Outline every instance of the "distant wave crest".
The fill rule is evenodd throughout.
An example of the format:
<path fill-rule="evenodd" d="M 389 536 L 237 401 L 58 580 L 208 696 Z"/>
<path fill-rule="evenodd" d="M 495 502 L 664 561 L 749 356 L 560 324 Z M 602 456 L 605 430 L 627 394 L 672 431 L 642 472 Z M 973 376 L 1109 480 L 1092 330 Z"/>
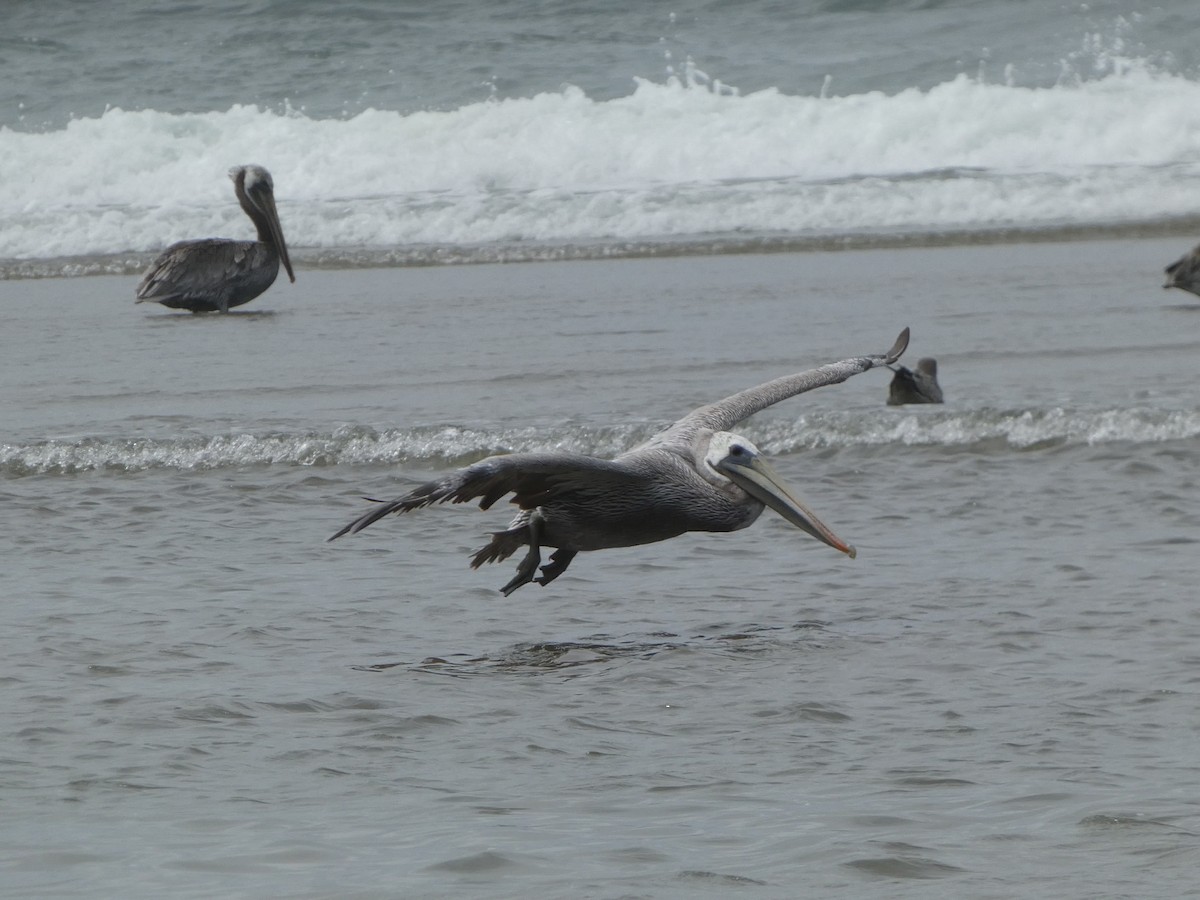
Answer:
<path fill-rule="evenodd" d="M 464 465 L 493 454 L 555 449 L 610 458 L 650 437 L 661 425 L 629 425 L 609 428 L 565 426 L 559 429 L 528 428 L 494 431 L 453 426 L 384 430 L 348 426 L 328 433 L 251 433 L 173 438 L 89 438 L 0 445 L 0 473 L 10 477 L 105 472 L 117 474 L 159 469 L 187 471 L 258 466 L 319 467 L 349 465 L 411 464 L 435 468 Z M 780 455 L 815 449 L 844 449 L 893 446 L 959 448 L 980 453 L 1024 451 L 1071 445 L 1092 445 L 1118 442 L 1159 443 L 1200 437 L 1200 410 L 1119 409 L 1086 411 L 1057 408 L 1037 411 L 982 410 L 967 412 L 922 408 L 867 418 L 841 412 L 809 416 L 791 421 L 763 421 L 748 424 L 741 429 L 767 452 Z"/>
<path fill-rule="evenodd" d="M 884 234 L 941 236 L 987 231 L 1106 227 L 1134 223 L 1194 222 L 1199 203 L 1200 83 L 1143 66 L 1123 66 L 1098 79 L 1035 89 L 959 76 L 930 89 L 842 96 L 801 96 L 770 89 L 743 95 L 694 82 L 638 83 L 629 96 L 595 101 L 578 88 L 472 104 L 446 112 L 365 111 L 345 119 L 312 119 L 301 113 L 237 105 L 225 112 L 182 114 L 114 109 L 56 131 L 32 133 L 0 128 L 0 215 L 8 225 L 0 236 L 0 259 L 8 276 L 123 271 L 178 238 L 251 233 L 223 176 L 230 164 L 257 160 L 273 169 L 286 235 L 301 257 L 332 266 L 363 258 L 399 264 L 604 255 L 614 248 L 743 247 L 756 241 L 817 242 Z"/>

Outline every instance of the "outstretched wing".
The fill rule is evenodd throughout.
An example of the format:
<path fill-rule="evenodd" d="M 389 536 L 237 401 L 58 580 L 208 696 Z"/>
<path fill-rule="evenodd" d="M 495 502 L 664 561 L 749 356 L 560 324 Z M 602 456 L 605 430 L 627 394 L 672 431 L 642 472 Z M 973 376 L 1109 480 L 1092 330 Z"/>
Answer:
<path fill-rule="evenodd" d="M 513 494 L 512 502 L 524 509 L 531 509 L 569 493 L 607 493 L 620 490 L 629 490 L 646 483 L 647 477 L 632 467 L 579 454 L 557 453 L 521 453 L 490 457 L 421 485 L 403 496 L 378 505 L 334 534 L 329 540 L 357 532 L 392 513 L 400 514 L 442 502 L 462 503 L 478 499 L 480 508 L 487 509 L 504 496 Z"/>
<path fill-rule="evenodd" d="M 779 378 L 740 392 L 717 402 L 700 407 L 682 418 L 637 449 L 653 446 L 669 445 L 690 446 L 697 433 L 702 430 L 727 431 L 751 415 L 785 399 L 821 387 L 842 382 L 853 376 L 877 367 L 894 363 L 906 350 L 909 340 L 909 330 L 906 326 L 887 353 L 845 359 L 803 372 Z"/>

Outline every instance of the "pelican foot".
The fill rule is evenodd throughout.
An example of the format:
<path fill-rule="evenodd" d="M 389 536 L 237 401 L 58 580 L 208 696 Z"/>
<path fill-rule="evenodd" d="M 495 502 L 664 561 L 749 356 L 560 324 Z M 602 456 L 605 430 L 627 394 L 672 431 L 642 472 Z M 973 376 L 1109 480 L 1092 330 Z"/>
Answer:
<path fill-rule="evenodd" d="M 506 597 L 523 585 L 533 582 L 535 573 L 541 562 L 540 545 L 541 536 L 544 520 L 539 511 L 535 509 L 530 515 L 526 525 L 529 550 L 518 566 L 516 576 L 501 589 L 501 593 Z"/>
<path fill-rule="evenodd" d="M 542 560 L 539 549 L 534 545 L 518 565 L 516 576 L 499 590 L 506 597 L 518 588 L 534 581 L 534 574 Z"/>
<path fill-rule="evenodd" d="M 541 567 L 542 576 L 534 580 L 541 585 L 545 586 L 554 580 L 564 572 L 579 551 L 560 549 L 551 554 L 549 565 Z"/>

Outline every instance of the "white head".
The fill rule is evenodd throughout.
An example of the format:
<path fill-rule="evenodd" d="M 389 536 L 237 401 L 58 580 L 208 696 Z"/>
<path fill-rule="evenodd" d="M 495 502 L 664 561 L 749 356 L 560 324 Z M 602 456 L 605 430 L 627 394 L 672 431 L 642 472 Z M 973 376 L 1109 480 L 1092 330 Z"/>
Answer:
<path fill-rule="evenodd" d="M 261 166 L 253 164 L 232 167 L 228 172 L 228 176 L 236 183 L 241 175 L 243 177 L 243 185 L 245 190 L 250 191 L 260 187 L 264 187 L 273 193 L 273 180 L 268 170 Z"/>
<path fill-rule="evenodd" d="M 718 431 L 711 434 L 703 459 L 705 471 L 701 474 L 709 481 L 718 484 L 723 484 L 732 481 L 723 467 L 734 464 L 738 461 L 748 465 L 750 460 L 760 458 L 761 454 L 757 447 L 749 440 L 732 432 Z"/>
<path fill-rule="evenodd" d="M 854 548 L 840 539 L 803 504 L 795 498 L 752 442 L 741 436 L 728 432 L 713 432 L 703 459 L 702 477 L 717 485 L 733 483 L 755 501 L 769 507 L 797 527 L 821 541 L 853 557 L 857 554 Z"/>

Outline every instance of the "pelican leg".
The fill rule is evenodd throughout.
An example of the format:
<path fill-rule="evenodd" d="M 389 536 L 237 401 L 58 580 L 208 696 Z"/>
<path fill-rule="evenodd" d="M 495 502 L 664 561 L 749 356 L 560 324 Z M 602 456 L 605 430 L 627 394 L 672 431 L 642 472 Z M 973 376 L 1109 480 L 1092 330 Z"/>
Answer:
<path fill-rule="evenodd" d="M 536 579 L 536 582 L 544 586 L 550 583 L 565 571 L 573 559 L 577 555 L 578 551 L 560 548 L 550 555 L 550 564 L 541 567 L 542 576 Z"/>
<path fill-rule="evenodd" d="M 543 521 L 541 514 L 536 509 L 530 516 L 526 526 L 528 535 L 529 551 L 519 564 L 517 568 L 517 572 L 513 579 L 500 589 L 503 596 L 508 596 L 519 587 L 534 581 L 534 574 L 541 562 L 540 545 L 540 539 Z"/>

